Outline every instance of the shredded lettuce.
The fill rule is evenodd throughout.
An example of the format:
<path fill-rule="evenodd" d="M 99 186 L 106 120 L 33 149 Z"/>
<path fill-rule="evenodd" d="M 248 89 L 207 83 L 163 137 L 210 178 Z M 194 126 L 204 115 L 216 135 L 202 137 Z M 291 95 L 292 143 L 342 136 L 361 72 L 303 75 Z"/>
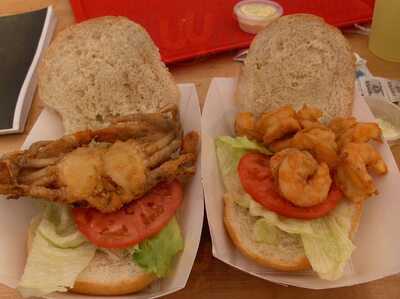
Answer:
<path fill-rule="evenodd" d="M 136 263 L 148 272 L 153 272 L 159 277 L 165 277 L 169 271 L 172 260 L 178 252 L 182 251 L 184 246 L 184 242 L 181 234 L 180 229 L 175 217 L 174 216 L 167 226 L 162 229 L 157 235 L 140 243 L 139 246 L 135 247 L 133 251 L 133 258 Z"/>
<path fill-rule="evenodd" d="M 225 196 L 229 196 L 235 203 L 244 208 L 248 209 L 250 215 L 257 218 L 253 228 L 253 237 L 255 241 L 271 244 L 276 244 L 284 238 L 288 239 L 295 242 L 296 238 L 300 238 L 305 253 L 311 264 L 313 269 L 321 278 L 329 280 L 335 280 L 341 277 L 345 266 L 355 248 L 348 236 L 351 229 L 351 221 L 352 207 L 347 201 L 342 201 L 329 215 L 313 220 L 303 220 L 287 218 L 266 209 L 255 201 L 243 190 L 237 171 L 237 166 L 242 156 L 250 150 L 257 150 L 264 153 L 269 154 L 269 152 L 258 144 L 241 137 L 234 138 L 223 136 L 216 139 L 216 149 L 220 170 L 227 193 Z M 290 238 L 286 237 L 290 234 Z"/>
<path fill-rule="evenodd" d="M 54 204 L 48 204 L 45 208 L 43 215 L 39 218 L 35 218 L 31 228 L 34 230 L 30 253 L 29 253 L 23 275 L 17 288 L 23 297 L 40 297 L 56 291 L 64 292 L 73 286 L 77 277 L 87 266 L 95 255 L 96 248 L 92 245 L 76 230 L 75 225 L 67 207 Z"/>

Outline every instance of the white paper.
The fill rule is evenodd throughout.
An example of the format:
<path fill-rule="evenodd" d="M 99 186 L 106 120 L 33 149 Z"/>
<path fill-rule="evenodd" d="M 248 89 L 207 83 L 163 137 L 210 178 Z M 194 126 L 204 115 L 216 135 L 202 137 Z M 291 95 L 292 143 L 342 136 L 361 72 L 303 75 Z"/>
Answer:
<path fill-rule="evenodd" d="M 177 215 L 178 219 L 185 241 L 184 251 L 178 256 L 169 276 L 154 283 L 149 287 L 139 293 L 125 296 L 113 296 L 121 299 L 130 298 L 134 299 L 155 298 L 169 294 L 185 287 L 188 278 L 196 255 L 200 239 L 203 221 L 204 208 L 200 169 L 201 159 L 199 155 L 196 174 L 185 188 L 184 202 Z M 16 287 L 23 270 L 26 257 L 26 240 L 29 223 L 33 215 L 37 213 L 33 205 L 33 200 L 8 200 L 0 199 L 0 282 L 12 288 Z M 200 133 L 201 129 L 201 117 L 197 94 L 194 84 L 179 84 L 181 95 L 180 111 L 183 128 L 185 132 L 194 130 Z M 55 139 L 63 134 L 63 130 L 60 118 L 52 111 L 44 109 L 24 143 L 25 147 L 37 140 Z M 88 296 L 64 293 L 65 294 L 52 294 L 45 298 L 78 298 L 105 299 L 102 297 Z"/>
<path fill-rule="evenodd" d="M 313 289 L 320 289 L 340 287 L 363 283 L 400 272 L 400 238 L 398 238 L 398 230 L 400 226 L 400 218 L 397 213 L 400 209 L 400 202 L 398 198 L 400 190 L 400 175 L 390 149 L 387 144 L 378 145 L 377 147 L 387 164 L 389 169 L 388 174 L 375 180 L 380 194 L 367 200 L 358 230 L 354 240 L 356 248 L 342 278 L 333 282 L 323 280 L 311 271 L 296 273 L 282 272 L 260 266 L 251 260 L 245 257 L 235 248 L 225 230 L 223 222 L 223 198 L 224 188 L 219 173 L 214 143 L 216 137 L 222 135 L 233 135 L 233 122 L 237 109 L 233 99 L 237 80 L 229 78 L 217 78 L 212 81 L 203 110 L 202 121 L 202 175 L 207 215 L 213 246 L 213 256 L 230 265 L 255 276 L 277 283 Z M 373 121 L 374 118 L 363 98 L 356 93 L 353 110 L 353 115 L 362 121 Z"/>

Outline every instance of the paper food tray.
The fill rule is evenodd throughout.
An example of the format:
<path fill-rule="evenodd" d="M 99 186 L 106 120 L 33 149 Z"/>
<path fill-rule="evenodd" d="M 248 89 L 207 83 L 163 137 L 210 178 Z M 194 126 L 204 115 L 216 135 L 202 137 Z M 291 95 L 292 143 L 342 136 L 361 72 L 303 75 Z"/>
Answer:
<path fill-rule="evenodd" d="M 112 297 L 123 299 L 129 298 L 134 299 L 155 298 L 169 294 L 185 287 L 188 278 L 197 252 L 201 234 L 204 210 L 200 171 L 201 159 L 199 155 L 196 174 L 185 188 L 184 201 L 182 206 L 178 211 L 177 217 L 185 240 L 185 249 L 176 259 L 168 276 L 154 283 L 144 290 L 136 294 Z M 0 282 L 10 287 L 15 288 L 23 272 L 26 256 L 26 245 L 27 229 L 32 218 L 37 212 L 34 207 L 33 200 L 8 200 L 0 199 Z M 194 84 L 179 84 L 181 94 L 180 111 L 183 128 L 185 132 L 194 130 L 200 133 L 201 129 L 201 117 L 197 94 Z M 28 146 L 33 142 L 39 140 L 53 139 L 61 136 L 63 132 L 61 121 L 57 114 L 45 108 L 24 143 L 24 147 Z M 104 299 L 106 297 L 87 296 L 67 293 L 61 294 L 57 293 L 47 296 L 46 298 Z"/>
<path fill-rule="evenodd" d="M 202 114 L 202 174 L 207 216 L 212 239 L 213 255 L 222 261 L 238 269 L 271 282 L 313 289 L 322 289 L 348 286 L 367 282 L 400 272 L 400 241 L 397 231 L 400 226 L 400 218 L 397 211 L 400 211 L 400 202 L 398 198 L 400 177 L 398 169 L 389 147 L 386 143 L 377 147 L 388 166 L 389 171 L 387 175 L 380 177 L 375 181 L 380 194 L 366 201 L 359 228 L 354 240 L 356 247 L 351 259 L 345 269 L 343 277 L 336 281 L 327 281 L 320 279 L 313 271 L 307 271 L 296 273 L 282 272 L 260 266 L 240 253 L 232 243 L 224 228 L 223 219 L 223 198 L 224 188 L 220 177 L 214 143 L 215 137 L 223 135 L 234 136 L 233 123 L 237 110 L 234 100 L 234 94 L 236 87 L 236 80 L 231 78 L 214 78 L 210 86 Z M 374 118 L 363 98 L 356 93 L 354 102 L 353 115 L 362 121 L 373 121 Z"/>

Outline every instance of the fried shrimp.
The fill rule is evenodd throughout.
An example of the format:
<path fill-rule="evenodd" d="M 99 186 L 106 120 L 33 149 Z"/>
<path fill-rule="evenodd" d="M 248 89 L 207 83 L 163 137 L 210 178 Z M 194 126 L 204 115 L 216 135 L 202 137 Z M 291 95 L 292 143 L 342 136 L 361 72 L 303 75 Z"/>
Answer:
<path fill-rule="evenodd" d="M 336 136 L 337 142 L 340 148 L 346 144 L 352 142 L 360 143 L 369 141 L 374 140 L 378 142 L 382 142 L 382 133 L 380 127 L 375 123 L 358 123 L 354 117 L 344 118 L 339 117 L 334 119 L 330 122 L 329 127 L 335 132 Z"/>
<path fill-rule="evenodd" d="M 319 120 L 322 116 L 322 112 L 318 109 L 314 107 L 311 107 L 307 105 L 303 105 L 303 106 L 296 114 L 299 122 L 303 128 L 309 128 L 314 127 L 322 125 L 319 121 Z"/>
<path fill-rule="evenodd" d="M 262 134 L 256 130 L 255 125 L 256 121 L 254 115 L 250 112 L 239 112 L 236 117 L 235 122 L 235 131 L 236 135 L 241 136 L 245 136 L 251 139 L 254 139 L 258 141 L 262 141 Z"/>
<path fill-rule="evenodd" d="M 337 145 L 335 139 L 335 135 L 333 131 L 328 128 L 322 125 L 317 127 L 311 127 L 307 129 L 304 129 L 296 133 L 293 137 L 276 141 L 270 145 L 270 149 L 276 152 L 280 151 L 286 148 L 296 148 L 302 150 L 307 150 L 311 152 L 318 162 L 325 162 L 331 169 L 337 164 L 338 158 L 337 149 Z"/>
<path fill-rule="evenodd" d="M 319 164 L 312 156 L 309 152 L 296 149 L 287 149 L 275 155 L 271 160 L 271 171 L 275 174 L 280 192 L 282 196 L 295 205 L 301 207 L 310 207 L 318 204 L 326 200 L 331 186 L 332 181 L 328 167 L 326 163 Z"/>
<path fill-rule="evenodd" d="M 338 136 L 338 143 L 340 147 L 341 147 L 348 143 L 353 142 L 359 143 L 366 142 L 371 141 L 369 140 L 374 140 L 378 142 L 382 142 L 382 136 L 381 138 L 382 133 L 380 127 L 375 123 L 358 123 L 352 127 L 343 133 L 343 134 Z"/>
<path fill-rule="evenodd" d="M 264 144 L 268 145 L 277 140 L 284 137 L 289 134 L 293 134 L 301 129 L 301 126 L 296 118 L 296 114 L 292 107 L 288 106 L 285 106 L 275 111 L 262 114 L 260 118 L 256 123 L 256 130 L 262 134 Z"/>
<path fill-rule="evenodd" d="M 293 148 L 286 148 L 276 153 L 271 157 L 270 162 L 270 166 L 272 174 L 276 181 L 277 179 L 278 181 L 278 171 L 281 164 L 284 159 L 285 158 L 291 153 L 296 152 L 297 150 Z"/>
<path fill-rule="evenodd" d="M 336 117 L 331 120 L 329 124 L 329 128 L 333 131 L 334 131 L 337 136 L 339 136 L 357 124 L 357 121 L 355 117 Z"/>
<path fill-rule="evenodd" d="M 344 146 L 341 152 L 340 161 L 336 173 L 335 180 L 347 198 L 355 202 L 361 202 L 370 196 L 378 193 L 372 178 L 368 172 L 368 170 L 377 175 L 382 175 L 386 174 L 388 170 L 386 165 L 379 153 L 368 143 L 351 143 L 344 144 Z"/>
<path fill-rule="evenodd" d="M 243 112 L 236 115 L 235 130 L 238 135 L 243 135 L 263 143 L 276 154 L 270 160 L 271 171 L 282 196 L 295 205 L 302 207 L 309 207 L 320 203 L 326 199 L 332 183 L 330 172 L 334 175 L 336 183 L 342 190 L 346 197 L 355 202 L 359 202 L 378 192 L 368 171 L 381 175 L 387 173 L 387 166 L 378 153 L 368 142 L 372 140 L 382 143 L 382 131 L 376 123 L 359 122 L 353 117 L 337 117 L 331 120 L 328 125 L 321 123 L 322 112 L 314 107 L 304 105 L 297 113 L 291 106 L 285 106 L 276 110 L 263 113 L 258 119 L 251 113 Z"/>
<path fill-rule="evenodd" d="M 293 137 L 290 137 L 286 138 L 275 141 L 268 146 L 269 149 L 276 153 L 282 150 L 292 147 L 292 143 Z"/>
<path fill-rule="evenodd" d="M 337 145 L 335 139 L 335 135 L 333 131 L 326 127 L 312 127 L 309 129 L 305 129 L 299 132 L 294 136 L 290 146 L 297 148 L 301 150 L 309 150 L 315 157 L 318 162 L 324 162 L 331 168 L 335 166 L 337 162 L 338 158 L 337 149 Z"/>

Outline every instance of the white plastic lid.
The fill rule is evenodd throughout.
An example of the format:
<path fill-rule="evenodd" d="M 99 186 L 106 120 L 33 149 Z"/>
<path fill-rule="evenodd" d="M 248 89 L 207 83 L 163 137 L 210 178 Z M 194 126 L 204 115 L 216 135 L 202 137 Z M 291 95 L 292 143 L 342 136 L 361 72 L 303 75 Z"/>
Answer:
<path fill-rule="evenodd" d="M 281 16 L 283 13 L 283 8 L 277 3 L 273 1 L 265 0 L 245 0 L 238 2 L 234 7 L 234 12 L 237 17 L 245 20 L 252 21 L 265 21 L 270 19 L 274 19 Z M 247 4 L 253 4 L 251 3 L 262 4 L 272 6 L 276 9 L 276 13 L 266 17 L 262 17 L 251 15 L 244 14 L 241 10 L 241 6 Z"/>

